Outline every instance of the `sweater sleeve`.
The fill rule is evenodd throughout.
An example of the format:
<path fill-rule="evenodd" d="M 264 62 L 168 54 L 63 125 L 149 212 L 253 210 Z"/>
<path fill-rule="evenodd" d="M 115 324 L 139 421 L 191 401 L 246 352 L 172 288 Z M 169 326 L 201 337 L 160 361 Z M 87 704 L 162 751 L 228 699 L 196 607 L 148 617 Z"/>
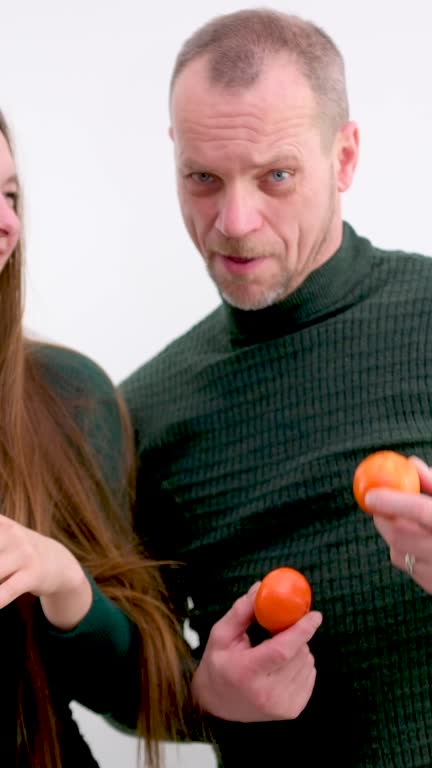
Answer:
<path fill-rule="evenodd" d="M 37 626 L 39 645 L 54 695 L 63 700 L 75 700 L 96 712 L 106 716 L 129 728 L 135 727 L 138 710 L 141 683 L 139 638 L 137 628 L 118 606 L 105 596 L 91 576 L 87 573 L 92 589 L 92 605 L 83 620 L 70 632 L 59 631 L 47 621 L 39 604 L 37 608 Z M 124 438 L 114 385 L 102 369 L 87 357 L 61 348 L 43 346 L 36 350 L 47 381 L 62 399 L 88 443 L 99 465 L 101 473 L 114 498 L 125 504 L 124 513 L 128 515 L 123 467 Z"/>
<path fill-rule="evenodd" d="M 139 653 L 138 634 L 136 628 L 123 611 L 101 592 L 92 578 L 87 573 L 92 589 L 92 604 L 87 614 L 73 630 L 65 632 L 57 629 L 47 621 L 38 603 L 37 627 L 43 655 L 49 679 L 55 682 L 55 686 L 67 700 L 75 700 L 94 711 L 130 728 L 135 726 L 139 703 L 140 687 Z"/>

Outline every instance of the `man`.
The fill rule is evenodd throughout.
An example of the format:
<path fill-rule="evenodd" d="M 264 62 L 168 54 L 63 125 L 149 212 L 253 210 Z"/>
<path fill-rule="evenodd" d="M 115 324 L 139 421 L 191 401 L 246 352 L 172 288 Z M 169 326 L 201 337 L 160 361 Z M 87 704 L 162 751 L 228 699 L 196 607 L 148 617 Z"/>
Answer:
<path fill-rule="evenodd" d="M 368 515 L 358 509 L 352 494 L 352 476 L 359 461 L 376 449 L 388 448 L 432 462 L 431 345 L 432 262 L 423 256 L 379 251 L 342 220 L 341 195 L 352 183 L 358 157 L 359 133 L 355 122 L 350 122 L 342 56 L 324 31 L 301 19 L 268 10 L 247 10 L 216 18 L 192 35 L 178 55 L 171 83 L 171 134 L 175 149 L 180 207 L 189 233 L 222 297 L 220 307 L 134 374 L 123 385 L 135 427 L 140 466 L 137 497 L 137 525 L 148 547 L 158 556 L 185 563 L 169 578 L 180 612 L 189 596 L 193 602 L 190 620 L 205 650 L 194 679 L 195 695 L 212 718 L 212 732 L 223 766 L 315 766 L 322 763 L 355 768 L 418 768 L 432 765 L 432 501 L 432 471 L 417 458 L 423 493 L 417 496 L 382 490 L 368 494 Z M 312 584 L 314 610 L 296 625 L 263 643 L 253 622 L 254 583 L 280 564 L 298 568 Z"/>

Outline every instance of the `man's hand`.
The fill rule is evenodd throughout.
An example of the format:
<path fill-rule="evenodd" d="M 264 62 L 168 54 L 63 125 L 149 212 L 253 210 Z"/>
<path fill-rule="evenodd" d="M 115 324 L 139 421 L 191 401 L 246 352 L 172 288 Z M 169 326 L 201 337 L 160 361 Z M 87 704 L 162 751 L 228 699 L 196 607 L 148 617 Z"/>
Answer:
<path fill-rule="evenodd" d="M 368 511 L 374 516 L 375 526 L 390 548 L 390 557 L 394 566 L 403 571 L 407 570 L 406 556 L 409 555 L 410 575 L 426 592 L 432 593 L 432 469 L 416 457 L 411 457 L 419 472 L 422 494 L 411 494 L 385 489 L 374 489 L 368 492 L 366 499 Z"/>
<path fill-rule="evenodd" d="M 322 618 L 318 612 L 310 612 L 290 628 L 253 647 L 246 632 L 254 617 L 254 598 L 259 585 L 257 583 L 248 593 L 237 600 L 232 607 L 213 627 L 201 661 L 195 673 L 192 685 L 193 695 L 202 709 L 217 717 L 227 720 L 246 722 L 294 719 L 300 714 L 308 702 L 314 687 L 316 676 L 314 659 L 307 644 L 321 624 Z"/>

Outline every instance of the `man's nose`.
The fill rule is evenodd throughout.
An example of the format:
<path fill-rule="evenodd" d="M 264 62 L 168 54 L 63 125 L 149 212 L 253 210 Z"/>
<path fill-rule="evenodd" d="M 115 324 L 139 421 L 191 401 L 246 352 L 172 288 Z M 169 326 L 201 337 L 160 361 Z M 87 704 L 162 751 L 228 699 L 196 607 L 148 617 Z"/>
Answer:
<path fill-rule="evenodd" d="M 262 223 L 262 218 L 257 205 L 257 201 L 252 191 L 237 188 L 230 190 L 226 190 L 221 202 L 220 208 L 216 222 L 216 227 L 226 238 L 241 238 L 259 229 Z"/>

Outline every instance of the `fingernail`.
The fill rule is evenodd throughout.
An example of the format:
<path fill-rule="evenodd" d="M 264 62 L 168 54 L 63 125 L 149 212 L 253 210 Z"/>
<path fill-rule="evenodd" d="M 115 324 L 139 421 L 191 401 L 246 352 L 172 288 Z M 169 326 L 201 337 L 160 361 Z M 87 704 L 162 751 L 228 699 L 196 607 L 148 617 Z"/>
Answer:
<path fill-rule="evenodd" d="M 257 590 L 261 582 L 259 581 L 255 581 L 249 589 L 247 594 L 249 594 Z"/>
<path fill-rule="evenodd" d="M 364 500 L 366 508 L 371 504 L 373 504 L 373 502 L 375 498 L 374 491 L 370 491 L 365 495 Z"/>
<path fill-rule="evenodd" d="M 317 628 L 322 624 L 323 618 L 322 614 L 320 612 L 316 612 L 314 615 L 314 622 Z"/>
<path fill-rule="evenodd" d="M 414 460 L 414 462 L 422 467 L 426 470 L 429 470 L 430 468 L 426 462 L 417 456 L 415 455 L 409 456 L 410 460 Z"/>

